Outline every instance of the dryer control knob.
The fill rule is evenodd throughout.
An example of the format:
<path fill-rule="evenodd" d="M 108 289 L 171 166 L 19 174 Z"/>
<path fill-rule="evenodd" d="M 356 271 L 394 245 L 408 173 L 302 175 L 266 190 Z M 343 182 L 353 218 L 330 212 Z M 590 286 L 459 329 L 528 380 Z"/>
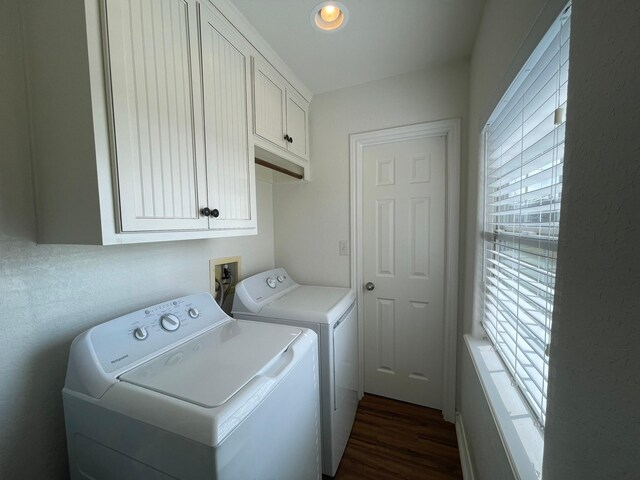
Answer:
<path fill-rule="evenodd" d="M 267 285 L 271 288 L 276 288 L 276 282 L 273 278 L 269 277 L 266 281 Z"/>
<path fill-rule="evenodd" d="M 284 281 L 284 277 L 282 275 L 278 275 L 277 277 L 277 281 L 280 283 L 282 283 Z"/>
<path fill-rule="evenodd" d="M 180 321 L 178 317 L 172 314 L 166 314 L 161 317 L 160 322 L 162 328 L 167 331 L 173 331 L 177 330 L 180 326 Z"/>
<path fill-rule="evenodd" d="M 141 341 L 146 339 L 148 337 L 148 333 L 145 327 L 139 327 L 134 330 L 134 338 Z"/>
<path fill-rule="evenodd" d="M 195 319 L 196 318 L 200 315 L 200 313 L 198 309 L 194 307 L 193 307 L 188 310 L 188 314 L 190 317 Z"/>

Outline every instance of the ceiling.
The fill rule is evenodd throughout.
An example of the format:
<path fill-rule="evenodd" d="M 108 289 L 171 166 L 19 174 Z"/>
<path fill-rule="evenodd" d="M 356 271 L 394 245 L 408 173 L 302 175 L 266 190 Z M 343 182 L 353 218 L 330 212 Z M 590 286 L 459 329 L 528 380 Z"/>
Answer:
<path fill-rule="evenodd" d="M 339 0 L 349 9 L 350 17 L 346 26 L 338 32 L 321 32 L 310 24 L 310 12 L 321 0 L 232 0 L 237 7 L 287 64 L 315 94 L 334 90 L 400 74 L 424 69 L 434 65 L 469 58 L 484 5 L 484 0 Z"/>

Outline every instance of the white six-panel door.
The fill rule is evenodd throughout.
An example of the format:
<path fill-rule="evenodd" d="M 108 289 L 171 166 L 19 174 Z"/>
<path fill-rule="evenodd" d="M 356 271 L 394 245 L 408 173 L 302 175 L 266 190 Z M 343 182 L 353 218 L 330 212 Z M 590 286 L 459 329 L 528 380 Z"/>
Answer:
<path fill-rule="evenodd" d="M 374 290 L 364 292 L 364 391 L 434 408 L 442 409 L 443 388 L 444 298 L 445 252 L 446 136 L 434 136 L 365 147 L 363 153 L 363 264 L 364 281 L 374 284 Z"/>
<path fill-rule="evenodd" d="M 196 0 L 105 0 L 110 77 L 113 106 L 115 151 L 121 227 L 122 231 L 136 231 L 208 228 L 208 219 L 199 215 L 200 204 L 206 201 L 206 185 L 203 153 L 197 139 L 201 137 L 198 131 L 201 115 L 199 90 Z"/>

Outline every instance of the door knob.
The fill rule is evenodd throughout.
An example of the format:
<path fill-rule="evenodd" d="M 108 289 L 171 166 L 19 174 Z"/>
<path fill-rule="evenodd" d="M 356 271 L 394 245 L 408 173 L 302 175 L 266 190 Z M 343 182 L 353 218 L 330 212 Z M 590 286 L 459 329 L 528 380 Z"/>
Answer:
<path fill-rule="evenodd" d="M 365 289 L 369 291 L 370 291 L 374 290 L 375 286 L 375 284 L 371 282 L 367 282 L 365 285 Z"/>

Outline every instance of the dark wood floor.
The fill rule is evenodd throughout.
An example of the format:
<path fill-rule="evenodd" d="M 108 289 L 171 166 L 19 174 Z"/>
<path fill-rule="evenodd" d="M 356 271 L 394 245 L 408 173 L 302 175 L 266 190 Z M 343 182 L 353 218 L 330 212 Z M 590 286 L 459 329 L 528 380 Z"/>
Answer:
<path fill-rule="evenodd" d="M 386 479 L 428 480 L 433 479 L 461 479 L 462 475 L 454 425 L 443 420 L 440 411 L 372 395 L 366 394 L 359 405 L 353 429 L 335 479 L 340 480 L 365 479 L 369 480 Z"/>

